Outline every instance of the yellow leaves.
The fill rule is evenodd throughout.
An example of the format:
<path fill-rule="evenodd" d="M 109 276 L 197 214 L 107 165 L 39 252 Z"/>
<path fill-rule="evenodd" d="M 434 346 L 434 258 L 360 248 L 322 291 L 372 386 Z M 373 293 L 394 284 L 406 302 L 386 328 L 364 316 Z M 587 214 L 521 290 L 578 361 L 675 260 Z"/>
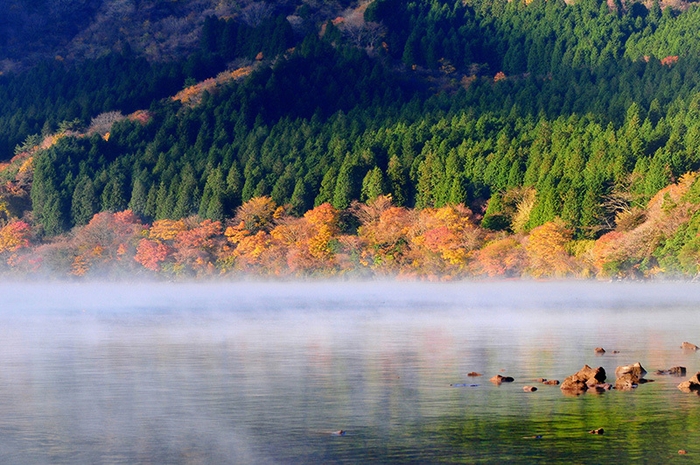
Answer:
<path fill-rule="evenodd" d="M 165 219 L 161 220 L 155 221 L 149 230 L 149 237 L 153 239 L 161 240 L 165 241 L 170 240 L 174 240 L 179 233 L 186 230 L 186 226 L 183 220 L 176 220 Z"/>
<path fill-rule="evenodd" d="M 28 157 L 22 164 L 19 169 L 19 173 L 22 174 L 30 172 L 33 172 L 34 157 Z"/>
<path fill-rule="evenodd" d="M 261 197 L 253 197 L 238 208 L 234 221 L 239 225 L 238 227 L 246 230 L 251 233 L 256 233 L 260 230 L 270 231 L 274 225 L 275 216 L 283 214 L 270 197 L 265 196 Z"/>
<path fill-rule="evenodd" d="M 531 212 L 534 207 L 536 200 L 536 191 L 532 188 L 525 187 L 517 189 L 513 189 L 507 192 L 504 197 L 505 203 L 514 203 L 514 212 L 507 212 L 512 215 L 511 222 L 511 227 L 514 232 L 519 233 L 525 232 L 530 218 Z"/>
<path fill-rule="evenodd" d="M 334 235 L 330 227 L 323 225 L 318 228 L 316 234 L 308 239 L 308 249 L 310 254 L 317 259 L 329 259 L 332 255 L 332 251 L 330 246 L 330 242 Z"/>
<path fill-rule="evenodd" d="M 238 246 L 236 249 L 236 256 L 245 256 L 249 263 L 257 263 L 260 257 L 266 250 L 270 243 L 270 235 L 262 231 L 260 231 L 254 235 L 245 236 L 238 242 Z"/>
<path fill-rule="evenodd" d="M 29 246 L 29 238 L 31 234 L 30 225 L 23 221 L 14 221 L 9 223 L 0 229 L 0 253 L 10 252 L 14 252 L 22 248 L 25 248 Z"/>
<path fill-rule="evenodd" d="M 537 277 L 551 276 L 558 277 L 562 277 L 572 273 L 574 269 L 571 257 L 568 253 L 566 247 L 567 243 L 571 240 L 572 232 L 559 220 L 546 223 L 532 230 L 526 243 L 525 247 L 529 261 L 529 271 L 532 276 Z"/>
<path fill-rule="evenodd" d="M 480 240 L 480 234 L 471 221 L 472 214 L 470 210 L 462 205 L 449 205 L 438 209 L 424 209 L 419 214 L 417 223 L 414 227 L 411 243 L 417 248 L 420 255 L 425 255 L 419 250 L 423 248 L 430 252 L 437 254 L 450 265 L 460 268 L 464 266 L 467 258 L 472 250 L 477 247 Z"/>
<path fill-rule="evenodd" d="M 245 225 L 244 222 L 240 222 L 236 227 L 230 226 L 225 230 L 224 234 L 230 243 L 237 244 L 241 242 L 244 238 L 250 235 L 249 231 L 245 229 Z"/>
<path fill-rule="evenodd" d="M 201 102 L 201 98 L 204 92 L 212 93 L 220 86 L 228 82 L 242 79 L 250 74 L 253 70 L 253 66 L 246 66 L 234 70 L 222 72 L 214 78 L 210 78 L 182 90 L 172 97 L 172 101 L 179 101 L 184 105 L 194 106 Z"/>
<path fill-rule="evenodd" d="M 74 258 L 72 265 L 71 274 L 78 276 L 84 276 L 89 270 L 89 265 L 87 260 L 83 255 L 79 255 Z"/>

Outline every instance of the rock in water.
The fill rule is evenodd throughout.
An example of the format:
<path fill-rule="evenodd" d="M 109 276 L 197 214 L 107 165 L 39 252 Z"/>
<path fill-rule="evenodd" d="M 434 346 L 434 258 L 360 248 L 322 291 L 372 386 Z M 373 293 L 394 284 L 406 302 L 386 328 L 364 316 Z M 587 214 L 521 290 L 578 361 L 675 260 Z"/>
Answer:
<path fill-rule="evenodd" d="M 632 365 L 618 366 L 615 372 L 617 379 L 615 384 L 615 388 L 621 390 L 628 390 L 636 387 L 640 384 L 647 381 L 643 379 L 647 372 L 638 361 Z"/>
<path fill-rule="evenodd" d="M 601 347 L 598 347 L 594 349 L 594 352 L 597 354 L 602 354 L 606 353 L 605 349 Z"/>
<path fill-rule="evenodd" d="M 691 393 L 693 392 L 698 393 L 700 390 L 700 372 L 698 372 L 690 379 L 679 384 L 678 387 L 682 392 Z"/>
<path fill-rule="evenodd" d="M 526 392 L 533 392 L 537 391 L 537 387 L 531 386 L 527 386 L 527 385 L 523 387 L 523 390 Z"/>
<path fill-rule="evenodd" d="M 496 375 L 489 380 L 496 385 L 500 385 L 501 383 L 508 382 L 513 382 L 515 378 L 509 377 L 505 377 L 499 374 L 500 375 Z"/>
<path fill-rule="evenodd" d="M 636 362 L 635 364 L 622 366 L 617 367 L 615 373 L 616 377 L 620 377 L 625 374 L 631 374 L 635 376 L 640 379 L 644 377 L 648 372 L 643 368 L 639 362 Z"/>
<path fill-rule="evenodd" d="M 675 366 L 667 370 L 657 370 L 654 374 L 661 375 L 686 376 L 686 367 L 679 366 Z"/>
<path fill-rule="evenodd" d="M 605 381 L 606 375 L 604 368 L 600 367 L 594 369 L 587 365 L 584 365 L 584 367 L 576 373 L 566 378 L 561 384 L 560 389 L 571 394 L 577 394 L 585 392 L 591 387 L 593 387 Z"/>
<path fill-rule="evenodd" d="M 698 346 L 688 342 L 683 342 L 681 346 L 681 349 L 685 350 L 689 350 L 696 351 L 699 349 L 700 349 Z"/>

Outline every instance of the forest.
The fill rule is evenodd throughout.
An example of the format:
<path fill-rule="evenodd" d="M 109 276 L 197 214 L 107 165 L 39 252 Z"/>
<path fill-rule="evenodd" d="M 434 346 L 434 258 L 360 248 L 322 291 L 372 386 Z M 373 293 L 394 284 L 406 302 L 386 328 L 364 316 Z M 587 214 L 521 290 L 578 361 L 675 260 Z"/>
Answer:
<path fill-rule="evenodd" d="M 251 2 L 244 8 L 206 16 L 197 30 L 198 40 L 181 56 L 157 61 L 128 45 L 82 61 L 52 60 L 0 76 L 0 256 L 5 273 L 17 275 L 198 277 L 231 276 L 394 276 L 413 279 L 455 279 L 473 277 L 694 278 L 700 270 L 700 92 L 700 37 L 689 32 L 700 26 L 700 9 L 695 4 L 621 1 L 377 0 L 360 2 Z"/>

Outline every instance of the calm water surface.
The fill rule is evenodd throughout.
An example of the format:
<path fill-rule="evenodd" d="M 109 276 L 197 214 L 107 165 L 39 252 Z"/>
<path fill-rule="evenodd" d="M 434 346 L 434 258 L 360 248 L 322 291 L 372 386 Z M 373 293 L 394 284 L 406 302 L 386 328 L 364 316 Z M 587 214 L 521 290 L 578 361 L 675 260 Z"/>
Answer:
<path fill-rule="evenodd" d="M 700 369 L 700 354 L 679 349 L 683 340 L 700 344 L 700 284 L 656 284 L 484 282 L 439 284 L 385 283 L 92 284 L 2 284 L 3 303 L 0 312 L 0 463 L 22 464 L 201 463 L 362 463 L 372 460 L 387 463 L 700 463 L 700 397 L 681 393 L 675 386 Z M 612 383 L 616 366 L 640 361 L 654 381 L 629 392 L 614 391 L 599 395 L 564 396 L 558 387 L 539 385 L 536 393 L 523 393 L 522 387 L 540 377 L 562 380 L 585 365 L 604 366 Z M 685 365 L 689 374 L 682 378 L 651 375 L 655 370 Z M 514 383 L 495 386 L 487 379 L 498 373 L 516 378 Z M 593 353 L 599 345 L 609 351 L 601 357 Z M 605 428 L 603 436 L 588 434 L 593 428 Z M 485 374 L 479 378 L 466 377 L 471 370 Z"/>

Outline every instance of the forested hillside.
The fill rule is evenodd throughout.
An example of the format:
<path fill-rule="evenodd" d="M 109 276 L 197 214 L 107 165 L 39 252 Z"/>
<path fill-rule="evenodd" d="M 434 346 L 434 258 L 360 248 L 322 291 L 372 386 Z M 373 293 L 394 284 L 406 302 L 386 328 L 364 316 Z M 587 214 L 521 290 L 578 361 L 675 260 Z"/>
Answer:
<path fill-rule="evenodd" d="M 700 53 L 700 9 L 696 5 L 597 1 L 376 0 L 366 3 L 290 2 L 249 2 L 188 10 L 197 39 L 181 46 L 179 56 L 154 56 L 132 39 L 97 58 L 47 61 L 0 77 L 0 147 L 4 225 L 0 246 L 10 269 L 44 272 L 51 270 L 83 274 L 114 269 L 182 275 L 251 272 L 267 274 L 387 274 L 424 277 L 458 277 L 479 275 L 636 276 L 697 274 L 700 255 L 696 170 L 700 169 Z M 100 220 L 103 228 L 123 229 L 120 239 L 84 239 Z"/>

